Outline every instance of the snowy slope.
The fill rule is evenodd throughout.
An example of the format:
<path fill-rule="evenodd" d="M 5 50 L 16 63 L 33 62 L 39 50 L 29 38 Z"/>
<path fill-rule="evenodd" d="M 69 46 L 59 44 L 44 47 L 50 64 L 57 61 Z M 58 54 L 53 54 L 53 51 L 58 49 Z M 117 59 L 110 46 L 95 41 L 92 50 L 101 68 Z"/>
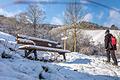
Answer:
<path fill-rule="evenodd" d="M 77 53 L 71 53 L 67 55 L 68 61 L 65 63 L 58 63 L 57 65 L 63 66 L 71 70 L 73 70 L 79 73 L 77 74 L 73 75 L 69 73 L 66 73 L 66 71 L 60 72 L 64 75 L 69 76 L 68 80 L 120 80 L 120 67 L 116 67 L 111 64 L 109 64 L 105 62 L 106 58 L 104 57 L 93 56 L 89 56 Z"/>
<path fill-rule="evenodd" d="M 14 41 L 15 43 L 15 37 L 9 34 L 8 34 L 1 32 L 0 33 L 0 39 L 3 39 L 9 41 Z"/>
<path fill-rule="evenodd" d="M 91 41 L 94 41 L 95 44 L 102 43 L 104 43 L 104 39 L 105 33 L 106 30 L 82 30 L 82 31 L 86 36 L 86 34 L 92 37 Z M 118 37 L 116 36 L 120 35 L 120 31 L 118 30 L 110 30 L 110 34 L 111 32 L 114 36 Z"/>
<path fill-rule="evenodd" d="M 15 37 L 11 35 L 6 33 L 0 32 L 0 56 L 3 52 L 12 54 L 16 52 L 11 51 L 10 49 L 14 50 L 17 49 L 18 46 L 15 41 Z"/>
<path fill-rule="evenodd" d="M 120 80 L 120 68 L 114 66 L 106 63 L 102 61 L 106 59 L 102 57 L 88 56 L 82 54 L 76 53 L 69 53 L 71 54 L 67 55 L 67 62 L 55 63 L 46 63 L 38 61 L 33 61 L 25 59 L 0 59 L 0 66 L 1 64 L 0 73 L 0 80 L 39 80 L 39 74 L 41 73 L 45 80 Z M 48 70 L 46 73 L 43 69 L 42 66 L 44 66 L 48 68 Z"/>
<path fill-rule="evenodd" d="M 66 62 L 62 62 L 56 63 L 58 62 L 51 63 L 47 62 L 43 62 L 31 60 L 26 59 L 20 56 L 20 53 L 14 51 L 10 51 L 9 48 L 13 48 L 14 50 L 16 43 L 15 45 L 14 39 L 16 38 L 12 36 L 7 34 L 3 33 L 3 37 L 0 38 L 0 52 L 4 51 L 12 55 L 12 58 L 8 59 L 2 58 L 0 58 L 0 80 L 43 80 L 38 78 L 43 76 L 44 80 L 120 80 L 120 67 L 117 67 L 112 65 L 105 62 L 106 58 L 104 57 L 93 56 L 89 56 L 74 52 L 66 54 L 67 61 Z M 42 67 L 45 67 L 49 69 L 47 70 L 46 70 Z M 39 52 L 39 54 L 44 54 L 41 52 Z M 100 33 L 99 35 L 101 36 Z M 9 40 L 4 40 L 7 39 Z M 5 36 L 7 37 L 4 37 Z"/>
<path fill-rule="evenodd" d="M 77 33 L 78 35 L 80 31 L 83 35 L 87 36 L 86 35 L 90 37 L 92 37 L 91 40 L 92 42 L 93 40 L 95 45 L 99 43 L 102 43 L 100 44 L 104 43 L 104 39 L 105 33 L 106 30 L 85 30 L 81 29 L 77 31 L 79 32 Z M 65 27 L 60 27 L 58 28 L 53 28 L 50 32 L 52 35 L 56 36 L 61 34 L 62 31 L 63 33 L 64 34 L 64 32 L 63 31 L 65 30 L 63 30 L 64 28 Z M 117 37 L 119 34 L 120 36 L 120 30 L 110 30 L 110 33 L 114 34 L 113 35 Z M 68 31 L 71 36 L 73 29 L 68 29 L 67 32 L 68 33 Z M 68 34 L 67 36 L 69 38 Z"/>

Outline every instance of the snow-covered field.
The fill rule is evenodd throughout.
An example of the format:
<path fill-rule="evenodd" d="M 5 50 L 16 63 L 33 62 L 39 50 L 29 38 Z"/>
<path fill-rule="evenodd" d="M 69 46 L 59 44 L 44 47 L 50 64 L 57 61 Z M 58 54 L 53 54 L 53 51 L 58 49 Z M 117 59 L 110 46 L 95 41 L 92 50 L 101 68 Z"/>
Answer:
<path fill-rule="evenodd" d="M 79 33 L 79 32 L 83 34 L 84 36 L 91 37 L 91 41 L 93 41 L 96 46 L 98 43 L 104 44 L 102 43 L 104 43 L 104 39 L 105 33 L 106 30 L 78 30 L 77 36 Z M 62 34 L 61 32 L 63 32 L 64 35 L 63 29 L 64 31 L 64 27 L 60 27 L 58 28 L 53 28 L 50 32 L 51 34 L 56 36 Z M 110 30 L 111 35 L 112 34 L 117 38 L 119 35 L 120 37 L 120 30 Z M 69 29 L 68 31 L 67 29 L 67 34 L 69 31 L 69 34 L 72 34 L 73 29 Z M 69 35 L 66 36 L 69 38 Z"/>
<path fill-rule="evenodd" d="M 86 36 L 86 34 L 92 37 L 91 40 L 92 42 L 93 40 L 95 44 L 101 43 L 102 45 L 104 43 L 104 39 L 105 33 L 106 30 L 82 30 L 82 34 L 83 32 Z M 119 35 L 120 37 L 120 31 L 118 30 L 110 30 L 111 35 L 112 34 L 117 38 Z"/>
<path fill-rule="evenodd" d="M 105 62 L 106 58 L 105 57 L 93 56 L 89 56 L 75 52 L 69 53 L 66 54 L 67 61 L 65 62 L 58 62 L 60 63 L 55 62 L 49 63 L 51 62 L 45 62 L 30 60 L 26 59 L 21 56 L 22 52 L 16 51 L 17 49 L 15 41 L 15 37 L 9 35 L 4 33 L 0 34 L 0 36 L 2 36 L 4 37 L 0 37 L 0 54 L 2 54 L 5 50 L 5 53 L 7 53 L 11 55 L 12 57 L 8 59 L 2 58 L 0 56 L 0 80 L 120 80 L 120 67 L 113 66 L 112 64 L 109 64 Z M 8 49 L 11 48 L 15 49 L 15 52 L 14 50 L 12 51 Z M 45 78 L 43 79 L 38 79 L 40 78 Z"/>

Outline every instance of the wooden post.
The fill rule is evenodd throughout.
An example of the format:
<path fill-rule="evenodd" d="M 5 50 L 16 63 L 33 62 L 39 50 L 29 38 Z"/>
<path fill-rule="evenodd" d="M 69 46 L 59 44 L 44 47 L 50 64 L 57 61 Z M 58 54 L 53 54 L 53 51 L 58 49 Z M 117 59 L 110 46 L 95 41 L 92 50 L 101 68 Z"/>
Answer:
<path fill-rule="evenodd" d="M 64 41 L 64 50 L 66 50 L 66 38 Z"/>
<path fill-rule="evenodd" d="M 66 50 L 66 39 L 64 39 L 64 45 L 64 50 Z M 64 38 L 66 37 L 66 29 L 65 27 L 64 34 Z"/>
<path fill-rule="evenodd" d="M 77 34 L 76 27 L 76 23 L 73 25 L 74 29 L 74 39 L 73 37 L 74 41 L 74 46 L 73 44 L 74 48 L 73 47 L 74 51 L 75 53 L 76 51 L 76 46 L 77 40 L 77 36 L 76 32 Z"/>

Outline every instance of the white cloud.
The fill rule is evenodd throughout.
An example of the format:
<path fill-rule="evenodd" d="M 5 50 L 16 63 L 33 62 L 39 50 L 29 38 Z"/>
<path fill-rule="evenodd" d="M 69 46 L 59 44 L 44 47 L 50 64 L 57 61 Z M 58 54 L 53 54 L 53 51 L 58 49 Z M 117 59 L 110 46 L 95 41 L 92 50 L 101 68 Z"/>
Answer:
<path fill-rule="evenodd" d="M 90 13 L 86 14 L 83 18 L 82 21 L 87 21 L 88 22 L 92 20 L 93 18 L 92 14 Z"/>
<path fill-rule="evenodd" d="M 1 8 L 0 9 L 0 15 L 5 15 L 3 16 L 11 17 L 21 12 L 20 10 L 19 10 L 15 12 L 9 12 Z"/>
<path fill-rule="evenodd" d="M 110 10 L 109 14 L 109 18 L 118 19 L 120 18 L 120 13 L 116 12 L 117 11 Z"/>
<path fill-rule="evenodd" d="M 109 12 L 109 16 L 107 20 L 104 24 L 104 26 L 108 26 L 109 27 L 113 24 L 117 25 L 119 28 L 120 24 L 120 13 L 116 12 L 117 11 L 110 10 Z"/>
<path fill-rule="evenodd" d="M 51 23 L 52 24 L 63 25 L 63 24 L 62 20 L 58 17 L 53 17 Z"/>
<path fill-rule="evenodd" d="M 28 1 L 53 1 L 51 0 L 25 0 Z M 17 1 L 26 1 L 24 0 L 14 0 Z"/>
<path fill-rule="evenodd" d="M 80 2 L 85 4 L 89 3 L 89 2 L 85 0 L 81 0 Z"/>
<path fill-rule="evenodd" d="M 8 13 L 8 12 L 2 9 L 0 9 L 0 15 L 5 15 L 5 17 Z"/>
<path fill-rule="evenodd" d="M 104 13 L 104 12 L 101 11 L 99 15 L 98 14 L 97 18 L 100 19 L 103 17 Z"/>

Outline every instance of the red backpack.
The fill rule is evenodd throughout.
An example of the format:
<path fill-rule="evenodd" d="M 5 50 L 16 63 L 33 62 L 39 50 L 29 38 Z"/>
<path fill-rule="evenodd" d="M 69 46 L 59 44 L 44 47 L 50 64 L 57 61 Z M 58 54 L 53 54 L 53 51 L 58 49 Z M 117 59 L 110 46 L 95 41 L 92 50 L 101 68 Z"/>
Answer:
<path fill-rule="evenodd" d="M 111 39 L 111 43 L 113 47 L 114 46 L 117 44 L 117 40 L 114 35 L 113 37 L 112 35 Z"/>

